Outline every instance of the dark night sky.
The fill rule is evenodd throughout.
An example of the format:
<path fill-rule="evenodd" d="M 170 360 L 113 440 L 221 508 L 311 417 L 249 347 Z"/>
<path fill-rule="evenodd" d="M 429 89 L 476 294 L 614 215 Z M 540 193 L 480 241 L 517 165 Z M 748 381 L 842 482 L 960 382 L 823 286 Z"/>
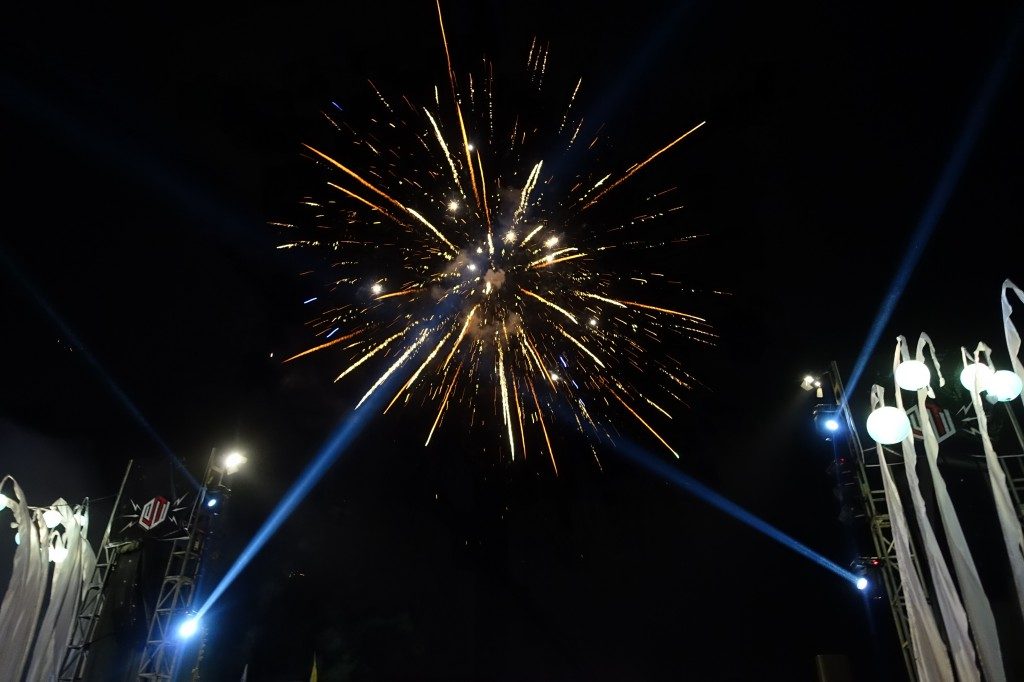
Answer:
<path fill-rule="evenodd" d="M 365 78 L 424 100 L 445 75 L 432 2 L 316 3 L 255 3 L 238 10 L 137 7 L 119 12 L 8 9 L 0 36 L 0 153 L 4 166 L 1 249 L 44 296 L 177 453 L 199 469 L 211 447 L 243 443 L 253 460 L 239 478 L 214 572 L 223 570 L 352 403 L 357 385 L 332 384 L 330 359 L 283 367 L 270 358 L 307 347 L 297 263 L 274 250 L 275 236 L 266 223 L 288 212 L 315 179 L 299 143 L 330 138 L 318 112 L 332 100 L 371 111 Z M 831 453 L 813 434 L 798 378 L 834 359 L 848 373 L 971 106 L 1019 14 L 1012 3 L 986 3 L 984 8 L 843 3 L 771 4 L 638 2 L 600 11 L 600 3 L 489 2 L 445 7 L 455 62 L 465 66 L 486 52 L 501 69 L 518 69 L 533 34 L 551 41 L 551 78 L 586 84 L 585 109 L 604 119 L 619 162 L 635 160 L 699 119 L 709 125 L 656 166 L 647 179 L 678 182 L 687 198 L 683 230 L 713 237 L 678 252 L 677 274 L 734 295 L 702 304 L 724 337 L 718 350 L 691 353 L 690 365 L 714 391 L 693 396 L 694 408 L 669 432 L 684 454 L 678 466 L 843 565 L 855 556 L 824 471 Z M 316 649 L 327 679 L 589 679 L 810 680 L 816 653 L 849 653 L 860 676 L 901 679 L 887 609 L 856 594 L 843 581 L 604 450 L 598 472 L 585 445 L 566 432 L 556 444 L 568 461 L 558 480 L 536 462 L 505 462 L 480 449 L 481 437 L 452 433 L 426 451 L 400 411 L 374 420 L 214 610 L 209 679 L 234 679 L 248 660 L 251 680 L 298 679 Z M 128 457 L 159 457 L 156 447 L 8 270 L 0 298 L 0 471 L 15 473 L 35 502 L 111 493 Z M 1019 254 L 1008 244 L 1020 230 L 1020 197 L 1024 196 L 1021 71 L 1014 58 L 976 146 L 880 346 L 887 357 L 894 334 L 927 330 L 948 352 L 984 337 L 1006 364 L 996 295 L 1004 277 L 1024 281 Z"/>

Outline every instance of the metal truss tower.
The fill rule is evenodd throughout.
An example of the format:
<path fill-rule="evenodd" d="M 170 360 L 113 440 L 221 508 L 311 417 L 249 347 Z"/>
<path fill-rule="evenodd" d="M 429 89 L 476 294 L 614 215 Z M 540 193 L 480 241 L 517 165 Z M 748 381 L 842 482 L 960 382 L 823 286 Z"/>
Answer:
<path fill-rule="evenodd" d="M 106 597 L 106 591 L 110 576 L 124 545 L 134 543 L 110 543 L 110 535 L 113 521 L 117 512 L 124 489 L 132 468 L 132 461 L 129 461 L 111 512 L 97 555 L 97 561 L 85 587 L 72 626 L 69 641 L 58 669 L 57 679 L 61 682 L 74 682 L 83 678 L 91 644 L 102 612 Z"/>
<path fill-rule="evenodd" d="M 208 501 L 219 502 L 219 498 L 230 493 L 224 482 L 226 471 L 222 464 L 216 461 L 216 451 L 212 451 L 201 488 L 194 501 L 184 535 L 174 540 L 149 626 L 138 675 L 139 680 L 166 682 L 174 681 L 184 642 L 177 631 L 184 619 L 191 615 L 191 609 L 201 571 L 203 558 L 212 531 L 212 521 L 221 507 L 208 505 Z"/>
<path fill-rule="evenodd" d="M 847 444 L 851 463 L 853 462 L 860 502 L 867 520 L 871 538 L 893 618 L 900 650 L 904 660 L 909 680 L 914 682 L 918 680 L 913 657 L 905 595 L 895 551 L 888 507 L 885 498 L 880 465 L 875 447 L 863 448 L 857 425 L 852 415 L 837 364 L 832 361 L 829 374 L 836 401 L 842 408 Z M 1010 404 L 1006 402 L 1005 407 L 1019 446 L 1018 452 L 999 455 L 1018 516 L 1024 523 L 1024 434 Z M 885 447 L 890 468 L 904 467 L 902 453 Z M 914 568 L 922 578 L 922 584 L 930 586 L 930 581 L 924 580 L 916 546 L 912 538 L 908 538 L 914 563 Z"/>

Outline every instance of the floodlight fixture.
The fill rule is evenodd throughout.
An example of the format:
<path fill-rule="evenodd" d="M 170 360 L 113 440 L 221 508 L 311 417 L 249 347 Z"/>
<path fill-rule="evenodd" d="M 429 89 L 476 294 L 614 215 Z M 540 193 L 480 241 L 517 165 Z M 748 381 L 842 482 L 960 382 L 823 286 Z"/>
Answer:
<path fill-rule="evenodd" d="M 232 451 L 225 456 L 222 463 L 226 473 L 231 474 L 235 473 L 243 465 L 248 461 L 244 455 L 237 451 Z"/>
<path fill-rule="evenodd" d="M 191 616 L 183 621 L 177 628 L 177 633 L 180 639 L 188 639 L 195 635 L 199 628 L 200 620 L 198 616 Z"/>

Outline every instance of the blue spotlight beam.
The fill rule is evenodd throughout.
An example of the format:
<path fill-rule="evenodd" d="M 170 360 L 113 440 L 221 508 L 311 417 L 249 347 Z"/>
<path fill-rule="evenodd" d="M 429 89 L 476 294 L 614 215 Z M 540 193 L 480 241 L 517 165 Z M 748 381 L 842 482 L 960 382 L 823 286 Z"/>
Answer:
<path fill-rule="evenodd" d="M 907 251 L 894 277 L 871 326 L 864 344 L 852 370 L 843 402 L 845 407 L 849 396 L 854 394 L 857 385 L 925 248 L 957 185 L 971 153 L 988 117 L 991 106 L 1000 89 L 1015 51 L 1024 19 L 1024 5 L 1020 5 L 1003 48 L 997 57 L 968 115 L 967 119 L 910 239 Z"/>
<path fill-rule="evenodd" d="M 7 269 L 13 279 L 25 289 L 61 333 L 81 355 L 110 392 L 142 429 L 147 433 L 176 468 L 196 491 L 200 488 L 199 483 L 190 472 L 127 394 L 101 364 L 88 348 L 78 337 L 42 294 L 0 247 L 0 261 Z"/>
<path fill-rule="evenodd" d="M 366 421 L 372 417 L 371 413 L 375 405 L 367 403 L 361 409 L 350 414 L 339 426 L 299 477 L 250 541 L 196 613 L 195 618 L 200 619 L 241 573 L 344 451 L 362 429 Z M 382 395 L 388 383 L 378 388 L 378 395 Z"/>
<path fill-rule="evenodd" d="M 862 591 L 867 587 L 866 582 L 861 582 L 864 578 L 843 567 L 781 531 L 667 462 L 626 441 L 621 441 L 618 451 L 643 468 L 654 474 L 667 480 L 678 487 L 781 544 L 846 580 Z"/>
<path fill-rule="evenodd" d="M 395 372 L 379 386 L 369 399 L 343 419 L 328 440 L 281 500 L 195 614 L 196 620 L 201 619 L 253 559 L 334 463 L 344 452 L 374 414 L 392 386 L 409 373 L 408 365 L 401 370 Z"/>

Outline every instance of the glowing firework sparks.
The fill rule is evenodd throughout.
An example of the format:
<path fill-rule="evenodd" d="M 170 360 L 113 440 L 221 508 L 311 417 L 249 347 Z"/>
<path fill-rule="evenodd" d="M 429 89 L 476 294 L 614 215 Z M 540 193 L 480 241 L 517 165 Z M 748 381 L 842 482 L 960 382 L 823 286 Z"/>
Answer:
<path fill-rule="evenodd" d="M 690 237 L 678 231 L 678 204 L 658 205 L 674 188 L 649 193 L 640 207 L 605 197 L 700 128 L 699 123 L 621 173 L 558 158 L 583 138 L 581 154 L 594 156 L 601 130 L 585 129 L 577 106 L 582 78 L 560 100 L 557 120 L 540 120 L 539 109 L 515 113 L 502 133 L 493 66 L 484 60 L 484 73 L 457 78 L 439 4 L 437 8 L 451 100 L 433 83 L 423 88 L 427 106 L 416 105 L 412 96 L 393 97 L 370 83 L 381 112 L 363 126 L 339 118 L 340 110 L 323 113 L 348 141 L 337 148 L 304 146 L 326 170 L 329 198 L 305 197 L 301 203 L 315 212 L 309 225 L 275 223 L 289 232 L 283 248 L 313 248 L 327 254 L 323 291 L 310 292 L 306 303 L 322 307 L 312 325 L 320 342 L 287 358 L 286 363 L 328 349 L 347 358 L 336 382 L 365 366 L 376 368 L 356 409 L 398 372 L 411 372 L 385 408 L 416 401 L 432 415 L 426 445 L 449 414 L 468 415 L 469 424 L 500 434 L 496 445 L 511 457 L 542 451 L 558 473 L 550 426 L 569 424 L 599 438 L 616 418 L 635 419 L 675 456 L 679 453 L 657 429 L 672 420 L 671 404 L 685 404 L 675 391 L 689 389 L 691 377 L 671 355 L 657 351 L 673 338 L 709 344 L 716 336 L 703 317 L 676 309 L 683 284 L 648 270 L 650 259 L 643 255 L 634 271 L 606 270 L 605 251 L 660 254 Z M 547 75 L 549 45 L 534 39 L 527 61 L 530 86 L 539 90 Z M 639 231 L 658 218 L 666 222 L 657 239 L 645 240 Z"/>

